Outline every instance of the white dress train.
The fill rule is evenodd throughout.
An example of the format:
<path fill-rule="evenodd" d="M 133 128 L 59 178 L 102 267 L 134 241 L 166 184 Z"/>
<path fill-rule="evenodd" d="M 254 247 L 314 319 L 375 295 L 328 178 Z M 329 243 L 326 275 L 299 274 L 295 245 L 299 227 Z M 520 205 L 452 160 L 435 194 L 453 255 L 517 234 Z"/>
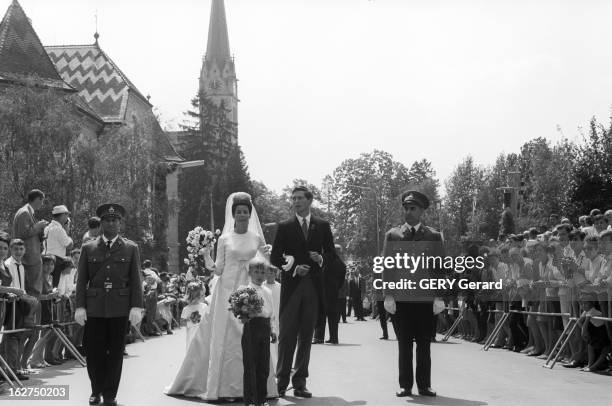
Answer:
<path fill-rule="evenodd" d="M 248 284 L 248 263 L 265 243 L 262 237 L 250 231 L 240 234 L 233 232 L 221 236 L 218 242 L 216 268 L 218 272 L 222 272 L 214 288 L 209 311 L 204 315 L 191 342 L 179 371 L 173 382 L 164 392 L 168 395 L 181 395 L 209 400 L 216 400 L 220 398 L 243 398 L 243 369 L 241 340 L 243 325 L 229 310 L 229 297 L 238 287 Z M 275 366 L 271 358 L 270 373 L 267 385 L 268 398 L 278 396 L 275 378 Z"/>

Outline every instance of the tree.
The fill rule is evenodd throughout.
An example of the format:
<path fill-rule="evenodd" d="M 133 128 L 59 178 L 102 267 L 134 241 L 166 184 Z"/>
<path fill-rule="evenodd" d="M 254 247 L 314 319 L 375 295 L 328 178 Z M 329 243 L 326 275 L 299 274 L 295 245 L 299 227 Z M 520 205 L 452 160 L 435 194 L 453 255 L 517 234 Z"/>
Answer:
<path fill-rule="evenodd" d="M 344 160 L 334 171 L 332 180 L 335 196 L 334 207 L 338 242 L 345 246 L 351 256 L 360 259 L 367 259 L 379 254 L 378 248 L 382 248 L 382 243 L 385 231 L 401 219 L 399 196 L 414 180 L 409 171 L 402 163 L 393 160 L 392 154 L 375 149 L 372 153 L 363 153 L 357 158 Z"/>
<path fill-rule="evenodd" d="M 569 194 L 572 204 L 570 211 L 573 216 L 584 214 L 595 208 L 608 209 L 612 200 L 612 124 L 607 128 L 593 117 L 590 122 L 588 135 L 584 137 L 584 142 L 576 148 L 575 163 L 569 187 Z"/>
<path fill-rule="evenodd" d="M 552 147 L 548 141 L 541 137 L 532 140 L 523 145 L 518 161 L 521 176 L 527 188 L 523 198 L 524 206 L 519 214 L 526 216 L 530 224 L 541 223 L 551 212 L 560 213 L 566 212 L 570 207 L 569 189 L 573 172 L 573 165 L 575 158 L 575 146 L 567 140 L 562 140 Z"/>
<path fill-rule="evenodd" d="M 24 202 L 28 191 L 36 187 L 47 192 L 49 202 L 61 202 L 72 208 L 74 201 L 72 192 L 75 185 L 74 172 L 74 154 L 73 147 L 80 134 L 77 109 L 74 98 L 70 95 L 38 87 L 35 80 L 31 78 L 22 86 L 3 87 L 0 91 L 0 182 L 1 209 L 0 217 L 9 220 L 16 208 Z"/>
<path fill-rule="evenodd" d="M 96 207 L 103 202 L 116 202 L 125 206 L 128 213 L 122 234 L 139 243 L 145 251 L 163 252 L 166 245 L 159 227 L 165 225 L 165 207 L 157 182 L 160 176 L 165 176 L 165 167 L 159 164 L 161 154 L 157 148 L 157 137 L 162 136 L 159 125 L 153 116 L 129 123 L 107 127 L 103 133 L 97 135 L 80 112 L 76 103 L 75 95 L 37 86 L 37 81 L 33 78 L 23 84 L 3 88 L 0 97 L 0 187 L 0 213 L 7 221 L 24 199 L 27 192 L 33 188 L 39 188 L 47 194 L 46 205 L 36 216 L 50 218 L 50 210 L 54 205 L 65 204 L 72 213 L 73 222 L 72 237 L 77 243 L 87 227 L 87 218 L 94 214 Z"/>
<path fill-rule="evenodd" d="M 468 225 L 476 211 L 478 194 L 484 183 L 484 173 L 483 169 L 475 164 L 472 157 L 468 156 L 458 165 L 446 182 L 446 195 L 444 204 L 445 216 L 447 222 L 444 227 L 446 239 L 452 239 L 457 241 L 469 231 Z"/>
<path fill-rule="evenodd" d="M 186 112 L 187 121 L 182 127 L 186 134 L 182 150 L 185 157 L 190 160 L 203 160 L 205 165 L 184 170 L 179 179 L 180 212 L 179 221 L 179 235 L 187 235 L 188 231 L 199 225 L 206 227 L 222 228 L 224 224 L 226 199 L 231 193 L 240 191 L 252 194 L 254 192 L 245 157 L 240 147 L 236 142 L 237 126 L 228 117 L 228 110 L 223 101 L 217 103 L 206 92 L 200 92 L 192 100 L 192 108 Z M 187 253 L 183 249 L 182 256 Z"/>

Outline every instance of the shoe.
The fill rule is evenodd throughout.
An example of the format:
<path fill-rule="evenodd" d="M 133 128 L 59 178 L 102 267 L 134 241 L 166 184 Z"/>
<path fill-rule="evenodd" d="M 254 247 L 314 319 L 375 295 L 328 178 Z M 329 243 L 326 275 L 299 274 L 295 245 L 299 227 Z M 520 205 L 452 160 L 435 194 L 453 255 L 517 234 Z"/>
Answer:
<path fill-rule="evenodd" d="M 544 353 L 540 352 L 532 351 L 526 354 L 527 356 L 534 357 L 532 356 L 538 357 Z"/>
<path fill-rule="evenodd" d="M 403 397 L 412 396 L 411 389 L 408 389 L 400 388 L 400 390 L 396 392 L 396 397 Z"/>
<path fill-rule="evenodd" d="M 168 330 L 167 333 L 167 335 L 171 335 L 174 333 L 170 330 Z"/>
<path fill-rule="evenodd" d="M 44 361 L 50 365 L 54 366 L 63 364 L 63 362 L 57 359 L 49 359 L 51 360 L 46 360 Z"/>
<path fill-rule="evenodd" d="M 16 376 L 18 380 L 22 381 L 29 380 L 29 376 L 26 375 L 22 373 L 15 373 L 15 377 Z"/>
<path fill-rule="evenodd" d="M 567 364 L 561 365 L 565 368 L 580 368 L 584 366 L 584 364 L 579 362 L 573 361 Z"/>
<path fill-rule="evenodd" d="M 294 389 L 294 396 L 299 397 L 306 398 L 310 398 L 312 397 L 312 393 L 305 387 L 301 389 Z"/>
<path fill-rule="evenodd" d="M 419 389 L 419 395 L 426 396 L 436 397 L 436 392 L 431 388 L 426 388 L 424 389 Z"/>
<path fill-rule="evenodd" d="M 279 398 L 282 398 L 286 396 L 286 391 L 284 388 L 283 390 L 279 389 L 278 390 Z"/>
<path fill-rule="evenodd" d="M 324 341 L 321 339 L 313 339 L 312 344 L 322 344 Z"/>
<path fill-rule="evenodd" d="M 383 336 L 378 339 L 382 340 L 388 340 L 388 336 Z"/>
<path fill-rule="evenodd" d="M 542 354 L 536 357 L 538 359 L 545 360 L 550 356 L 547 354 Z"/>
<path fill-rule="evenodd" d="M 330 344 L 337 344 L 339 343 L 338 340 L 334 340 L 328 339 L 330 340 L 325 341 L 325 343 Z"/>
<path fill-rule="evenodd" d="M 117 406 L 117 402 L 115 398 L 106 399 L 105 397 L 103 404 L 106 406 Z"/>
<path fill-rule="evenodd" d="M 101 400 L 101 398 L 99 394 L 98 395 L 92 394 L 89 398 L 89 405 L 96 405 L 100 404 Z"/>

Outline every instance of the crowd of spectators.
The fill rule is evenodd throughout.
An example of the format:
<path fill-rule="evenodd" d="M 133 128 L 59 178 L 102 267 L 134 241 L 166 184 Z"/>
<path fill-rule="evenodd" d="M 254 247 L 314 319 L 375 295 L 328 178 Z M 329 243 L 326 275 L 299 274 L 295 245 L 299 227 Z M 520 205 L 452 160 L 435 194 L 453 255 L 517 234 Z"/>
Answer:
<path fill-rule="evenodd" d="M 463 255 L 484 258 L 484 269 L 473 269 L 454 276 L 478 282 L 503 281 L 503 290 L 480 289 L 451 292 L 445 299 L 448 307 L 460 307 L 464 317 L 456 336 L 483 344 L 497 322 L 509 309 L 528 313 L 509 312 L 508 320 L 493 344 L 492 348 L 502 348 L 547 360 L 564 329 L 568 335 L 574 319 L 577 323 L 564 350 L 559 356 L 565 367 L 588 372 L 611 371 L 612 361 L 610 353 L 612 338 L 612 323 L 606 319 L 612 315 L 612 209 L 602 214 L 597 208 L 588 215 L 580 216 L 578 225 L 573 225 L 569 219 L 552 214 L 549 220 L 551 226 L 541 229 L 531 228 L 521 233 L 508 235 L 484 244 L 470 243 Z M 439 319 L 440 332 L 446 330 L 457 316 L 457 312 L 447 311 Z"/>
<path fill-rule="evenodd" d="M 76 278 L 80 251 L 70 236 L 73 232 L 67 207 L 62 205 L 53 207 L 51 221 L 36 220 L 36 211 L 42 207 L 45 196 L 41 190 L 33 190 L 28 195 L 28 203 L 16 213 L 11 232 L 0 231 L 0 326 L 2 330 L 0 345 L 0 355 L 7 364 L 0 365 L 4 373 L 0 374 L 0 383 L 14 374 L 19 380 L 28 380 L 31 373 L 38 373 L 43 368 L 62 364 L 78 355 L 67 348 L 51 327 L 61 330 L 77 351 L 84 355 L 87 349 L 83 345 L 84 328 L 74 322 Z M 158 336 L 164 333 L 169 334 L 179 325 L 182 308 L 188 304 L 187 290 L 189 281 L 209 282 L 206 277 L 195 275 L 160 273 L 153 268 L 150 260 L 145 260 L 142 265 L 142 287 L 145 299 L 145 309 L 142 323 L 126 337 L 128 343 L 143 336 Z M 81 245 L 95 240 L 100 236 L 100 218 L 93 217 L 88 220 L 88 231 L 81 237 Z M 208 283 L 202 283 L 203 295 L 209 295 Z"/>

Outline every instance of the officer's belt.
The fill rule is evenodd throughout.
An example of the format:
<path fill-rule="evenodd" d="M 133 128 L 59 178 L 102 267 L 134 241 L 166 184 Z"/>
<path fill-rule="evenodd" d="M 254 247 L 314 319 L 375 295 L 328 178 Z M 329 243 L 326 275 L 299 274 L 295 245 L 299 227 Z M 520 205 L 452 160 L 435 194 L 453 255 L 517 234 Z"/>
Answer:
<path fill-rule="evenodd" d="M 129 288 L 131 286 L 128 284 L 120 284 L 117 286 L 113 286 L 115 285 L 114 283 L 112 288 L 106 288 L 105 289 L 104 284 L 95 283 L 93 284 L 89 283 L 91 284 L 87 287 L 90 289 L 101 289 L 108 290 L 106 289 L 112 290 Z"/>

